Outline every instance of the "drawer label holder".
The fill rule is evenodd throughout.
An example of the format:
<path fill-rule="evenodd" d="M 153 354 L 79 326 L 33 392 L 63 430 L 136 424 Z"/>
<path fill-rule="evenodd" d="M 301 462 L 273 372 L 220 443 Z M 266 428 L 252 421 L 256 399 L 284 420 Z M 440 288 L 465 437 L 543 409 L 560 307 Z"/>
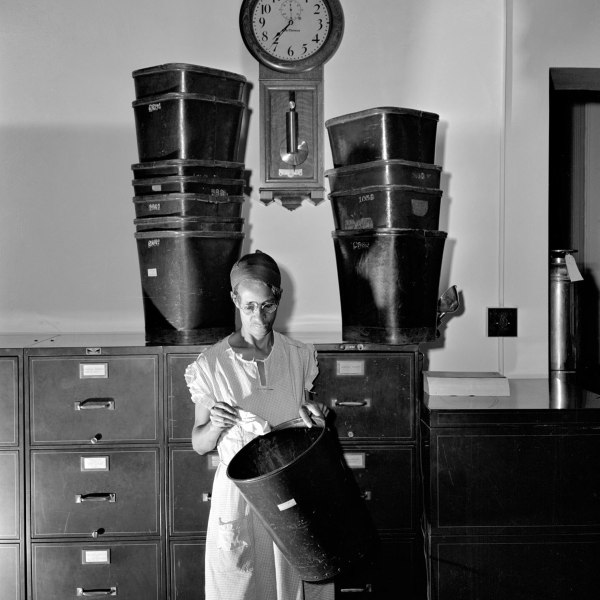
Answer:
<path fill-rule="evenodd" d="M 363 452 L 344 452 L 344 457 L 347 464 L 349 468 L 354 469 L 366 469 L 366 454 Z"/>
<path fill-rule="evenodd" d="M 109 456 L 82 456 L 80 463 L 80 469 L 82 472 L 97 471 L 109 471 Z"/>
<path fill-rule="evenodd" d="M 97 378 L 108 378 L 108 363 L 105 362 L 101 363 L 85 362 L 79 364 L 79 375 L 80 379 Z"/>
<path fill-rule="evenodd" d="M 365 360 L 364 359 L 360 360 L 336 360 L 336 376 L 365 376 Z"/>
<path fill-rule="evenodd" d="M 110 549 L 82 549 L 81 560 L 82 564 L 110 564 Z"/>

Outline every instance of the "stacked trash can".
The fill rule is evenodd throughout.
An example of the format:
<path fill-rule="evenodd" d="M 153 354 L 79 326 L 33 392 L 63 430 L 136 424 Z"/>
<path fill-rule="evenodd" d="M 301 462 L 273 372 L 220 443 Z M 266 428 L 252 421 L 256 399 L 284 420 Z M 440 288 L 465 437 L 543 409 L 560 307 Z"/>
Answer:
<path fill-rule="evenodd" d="M 229 271 L 240 255 L 243 239 L 244 163 L 240 161 L 240 147 L 247 108 L 247 79 L 241 75 L 206 67 L 181 63 L 170 63 L 133 71 L 136 98 L 133 103 L 139 163 L 132 165 L 135 215 L 134 223 L 139 262 L 147 344 L 194 344 L 214 341 L 235 330 L 235 310 L 229 296 Z"/>
<path fill-rule="evenodd" d="M 326 121 L 334 168 L 327 171 L 335 229 L 333 233 L 342 315 L 342 334 L 345 341 L 404 345 L 434 341 L 437 336 L 437 310 L 439 281 L 446 233 L 438 230 L 442 191 L 440 187 L 441 167 L 434 164 L 436 135 L 439 118 L 437 114 L 399 107 L 379 107 L 341 116 Z"/>

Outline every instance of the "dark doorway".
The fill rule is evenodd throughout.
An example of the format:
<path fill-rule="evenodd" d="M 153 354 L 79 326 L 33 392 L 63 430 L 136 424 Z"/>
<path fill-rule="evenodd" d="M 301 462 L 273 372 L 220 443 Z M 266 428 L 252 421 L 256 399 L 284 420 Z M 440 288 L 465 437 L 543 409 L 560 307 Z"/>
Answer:
<path fill-rule="evenodd" d="M 598 392 L 600 387 L 600 302 L 599 298 L 600 274 L 600 69 L 578 68 L 552 68 L 550 72 L 549 115 L 549 249 L 576 249 L 575 260 L 585 280 L 577 284 L 577 299 L 576 314 L 578 325 L 579 348 L 577 363 L 577 371 L 586 386 Z"/>

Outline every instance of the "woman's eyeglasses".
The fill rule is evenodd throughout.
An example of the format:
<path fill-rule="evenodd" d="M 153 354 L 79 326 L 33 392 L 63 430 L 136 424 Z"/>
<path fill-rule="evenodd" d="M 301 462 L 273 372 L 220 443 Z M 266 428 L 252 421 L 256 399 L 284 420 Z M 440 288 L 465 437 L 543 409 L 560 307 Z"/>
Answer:
<path fill-rule="evenodd" d="M 266 301 L 260 304 L 256 302 L 249 302 L 243 305 L 239 305 L 240 310 L 245 314 L 248 315 L 254 314 L 257 310 L 269 314 L 274 313 L 278 306 L 278 303 L 271 301 Z"/>

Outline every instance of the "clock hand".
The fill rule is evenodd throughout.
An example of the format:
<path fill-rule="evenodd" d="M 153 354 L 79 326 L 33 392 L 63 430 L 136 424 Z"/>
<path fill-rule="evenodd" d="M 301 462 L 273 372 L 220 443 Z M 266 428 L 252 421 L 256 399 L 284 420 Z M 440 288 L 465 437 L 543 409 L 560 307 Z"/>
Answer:
<path fill-rule="evenodd" d="M 293 25 L 294 21 L 290 19 L 286 26 L 280 31 L 276 34 L 273 40 L 272 44 L 274 44 L 278 43 L 279 39 L 281 36 L 289 27 Z"/>

